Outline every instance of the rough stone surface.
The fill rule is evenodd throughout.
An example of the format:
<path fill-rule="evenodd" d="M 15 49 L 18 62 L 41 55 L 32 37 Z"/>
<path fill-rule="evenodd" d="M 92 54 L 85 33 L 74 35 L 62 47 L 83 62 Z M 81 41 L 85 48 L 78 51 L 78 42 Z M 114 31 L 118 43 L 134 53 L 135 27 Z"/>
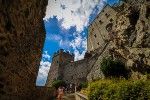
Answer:
<path fill-rule="evenodd" d="M 140 0 L 135 2 L 134 0 L 124 4 L 124 10 L 120 13 L 117 14 L 116 27 L 114 30 L 115 30 L 116 34 L 116 38 L 113 39 L 114 46 L 112 47 L 113 49 L 112 55 L 113 53 L 115 56 L 119 55 L 119 59 L 123 58 L 123 61 L 131 71 L 133 75 L 130 75 L 134 78 L 138 76 L 136 75 L 139 75 L 139 78 L 143 75 L 147 73 L 150 73 L 150 55 L 149 57 L 150 51 L 150 17 L 149 13 L 150 1 L 146 0 Z M 138 72 L 139 74 L 137 74 Z"/>
<path fill-rule="evenodd" d="M 64 65 L 68 64 L 69 63 L 74 61 L 74 55 L 73 55 L 68 52 L 64 52 L 63 50 L 59 50 L 58 52 L 54 54 L 52 61 L 52 62 L 48 76 L 46 84 L 47 88 L 48 87 L 52 86 L 52 82 L 57 79 L 62 79 L 64 74 Z"/>
<path fill-rule="evenodd" d="M 87 73 L 89 68 L 88 69 L 88 64 L 87 59 L 82 59 L 84 60 L 81 60 L 74 62 L 71 63 L 66 65 L 65 67 L 64 65 L 64 71 L 63 75 L 64 73 L 63 77 L 64 75 L 63 80 L 65 80 L 67 83 L 79 85 L 79 83 L 87 81 L 86 80 Z"/>
<path fill-rule="evenodd" d="M 32 97 L 34 97 L 36 88 L 35 84 L 40 62 L 41 55 L 45 37 L 45 32 L 44 28 L 43 17 L 45 16 L 45 12 L 47 3 L 47 0 L 0 0 L 0 86 L 0 100 L 33 100 Z"/>
<path fill-rule="evenodd" d="M 96 18 L 90 25 L 88 30 L 89 30 L 87 42 L 87 51 L 90 52 L 100 47 L 104 47 L 103 46 L 106 42 L 106 41 L 110 39 L 109 34 L 110 34 L 112 29 L 114 28 L 116 24 L 115 19 L 116 21 L 116 16 L 117 12 L 112 8 L 108 5 L 106 5 Z"/>

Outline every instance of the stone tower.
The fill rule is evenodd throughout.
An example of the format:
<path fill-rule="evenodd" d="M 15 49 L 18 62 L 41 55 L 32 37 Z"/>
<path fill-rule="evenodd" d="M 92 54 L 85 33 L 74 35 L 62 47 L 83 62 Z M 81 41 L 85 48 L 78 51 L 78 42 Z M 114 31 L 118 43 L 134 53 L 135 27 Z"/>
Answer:
<path fill-rule="evenodd" d="M 74 55 L 69 53 L 70 52 L 66 52 L 62 49 L 61 48 L 58 52 L 53 55 L 52 62 L 48 76 L 46 84 L 47 87 L 50 87 L 51 86 L 53 81 L 57 79 L 62 79 L 63 77 L 63 73 L 64 65 L 68 64 L 69 63 L 74 61 Z"/>

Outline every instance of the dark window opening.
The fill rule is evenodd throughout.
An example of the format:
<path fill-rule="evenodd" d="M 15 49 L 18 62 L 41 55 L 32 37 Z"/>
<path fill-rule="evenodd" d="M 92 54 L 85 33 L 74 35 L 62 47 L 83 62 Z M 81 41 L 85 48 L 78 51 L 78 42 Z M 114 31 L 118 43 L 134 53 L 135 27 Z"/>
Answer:
<path fill-rule="evenodd" d="M 105 16 L 108 18 L 110 15 L 106 13 Z"/>
<path fill-rule="evenodd" d="M 113 22 L 113 19 L 111 17 L 110 22 Z"/>
<path fill-rule="evenodd" d="M 146 18 L 148 19 L 149 16 L 150 18 L 150 7 L 147 7 L 146 10 Z"/>
<path fill-rule="evenodd" d="M 139 11 L 137 11 L 133 10 L 131 14 L 129 16 L 129 20 L 132 26 L 135 26 L 136 25 L 139 18 Z"/>
<path fill-rule="evenodd" d="M 100 19 L 99 22 L 100 24 L 104 24 L 103 23 Z"/>
<path fill-rule="evenodd" d="M 95 33 L 94 37 L 96 38 L 97 36 Z"/>
<path fill-rule="evenodd" d="M 99 41 L 97 44 L 99 45 Z"/>

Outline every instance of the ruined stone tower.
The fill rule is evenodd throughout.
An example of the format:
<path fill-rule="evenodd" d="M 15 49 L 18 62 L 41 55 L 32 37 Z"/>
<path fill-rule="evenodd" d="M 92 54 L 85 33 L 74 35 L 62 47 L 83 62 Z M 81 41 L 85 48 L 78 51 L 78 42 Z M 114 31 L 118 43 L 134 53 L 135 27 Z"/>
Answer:
<path fill-rule="evenodd" d="M 74 55 L 69 53 L 70 52 L 66 52 L 62 49 L 58 50 L 60 51 L 56 51 L 58 52 L 54 54 L 52 60 L 52 64 L 50 68 L 50 70 L 46 84 L 46 86 L 49 86 L 47 87 L 51 86 L 53 81 L 57 79 L 62 79 L 63 77 L 64 65 L 68 64 L 69 63 L 74 61 Z"/>

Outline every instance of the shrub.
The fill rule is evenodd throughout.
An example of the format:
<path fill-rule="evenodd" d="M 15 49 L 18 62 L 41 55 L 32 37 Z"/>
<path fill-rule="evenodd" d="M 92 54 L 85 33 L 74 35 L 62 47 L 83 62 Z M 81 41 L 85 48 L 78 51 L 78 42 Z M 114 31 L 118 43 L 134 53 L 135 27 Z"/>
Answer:
<path fill-rule="evenodd" d="M 87 88 L 88 87 L 88 83 L 86 82 L 82 82 L 81 84 L 80 82 L 80 87 L 83 88 Z"/>
<path fill-rule="evenodd" d="M 111 80 L 99 80 L 101 81 L 93 82 L 89 85 L 87 89 L 90 92 L 86 92 L 88 93 L 88 96 L 89 100 L 150 100 L 150 80 L 145 81 L 143 80 L 137 80 L 133 81 L 129 80 L 121 80 L 117 81 Z"/>
<path fill-rule="evenodd" d="M 66 87 L 66 85 L 65 81 L 61 80 L 54 80 L 52 84 L 52 87 L 55 87 L 57 89 L 61 86 Z"/>
<path fill-rule="evenodd" d="M 101 70 L 103 73 L 105 77 L 122 77 L 127 78 L 128 76 L 128 71 L 125 67 L 125 66 L 121 61 L 117 60 L 113 61 L 113 59 L 109 57 L 107 58 L 103 58 L 102 62 L 101 63 Z"/>

